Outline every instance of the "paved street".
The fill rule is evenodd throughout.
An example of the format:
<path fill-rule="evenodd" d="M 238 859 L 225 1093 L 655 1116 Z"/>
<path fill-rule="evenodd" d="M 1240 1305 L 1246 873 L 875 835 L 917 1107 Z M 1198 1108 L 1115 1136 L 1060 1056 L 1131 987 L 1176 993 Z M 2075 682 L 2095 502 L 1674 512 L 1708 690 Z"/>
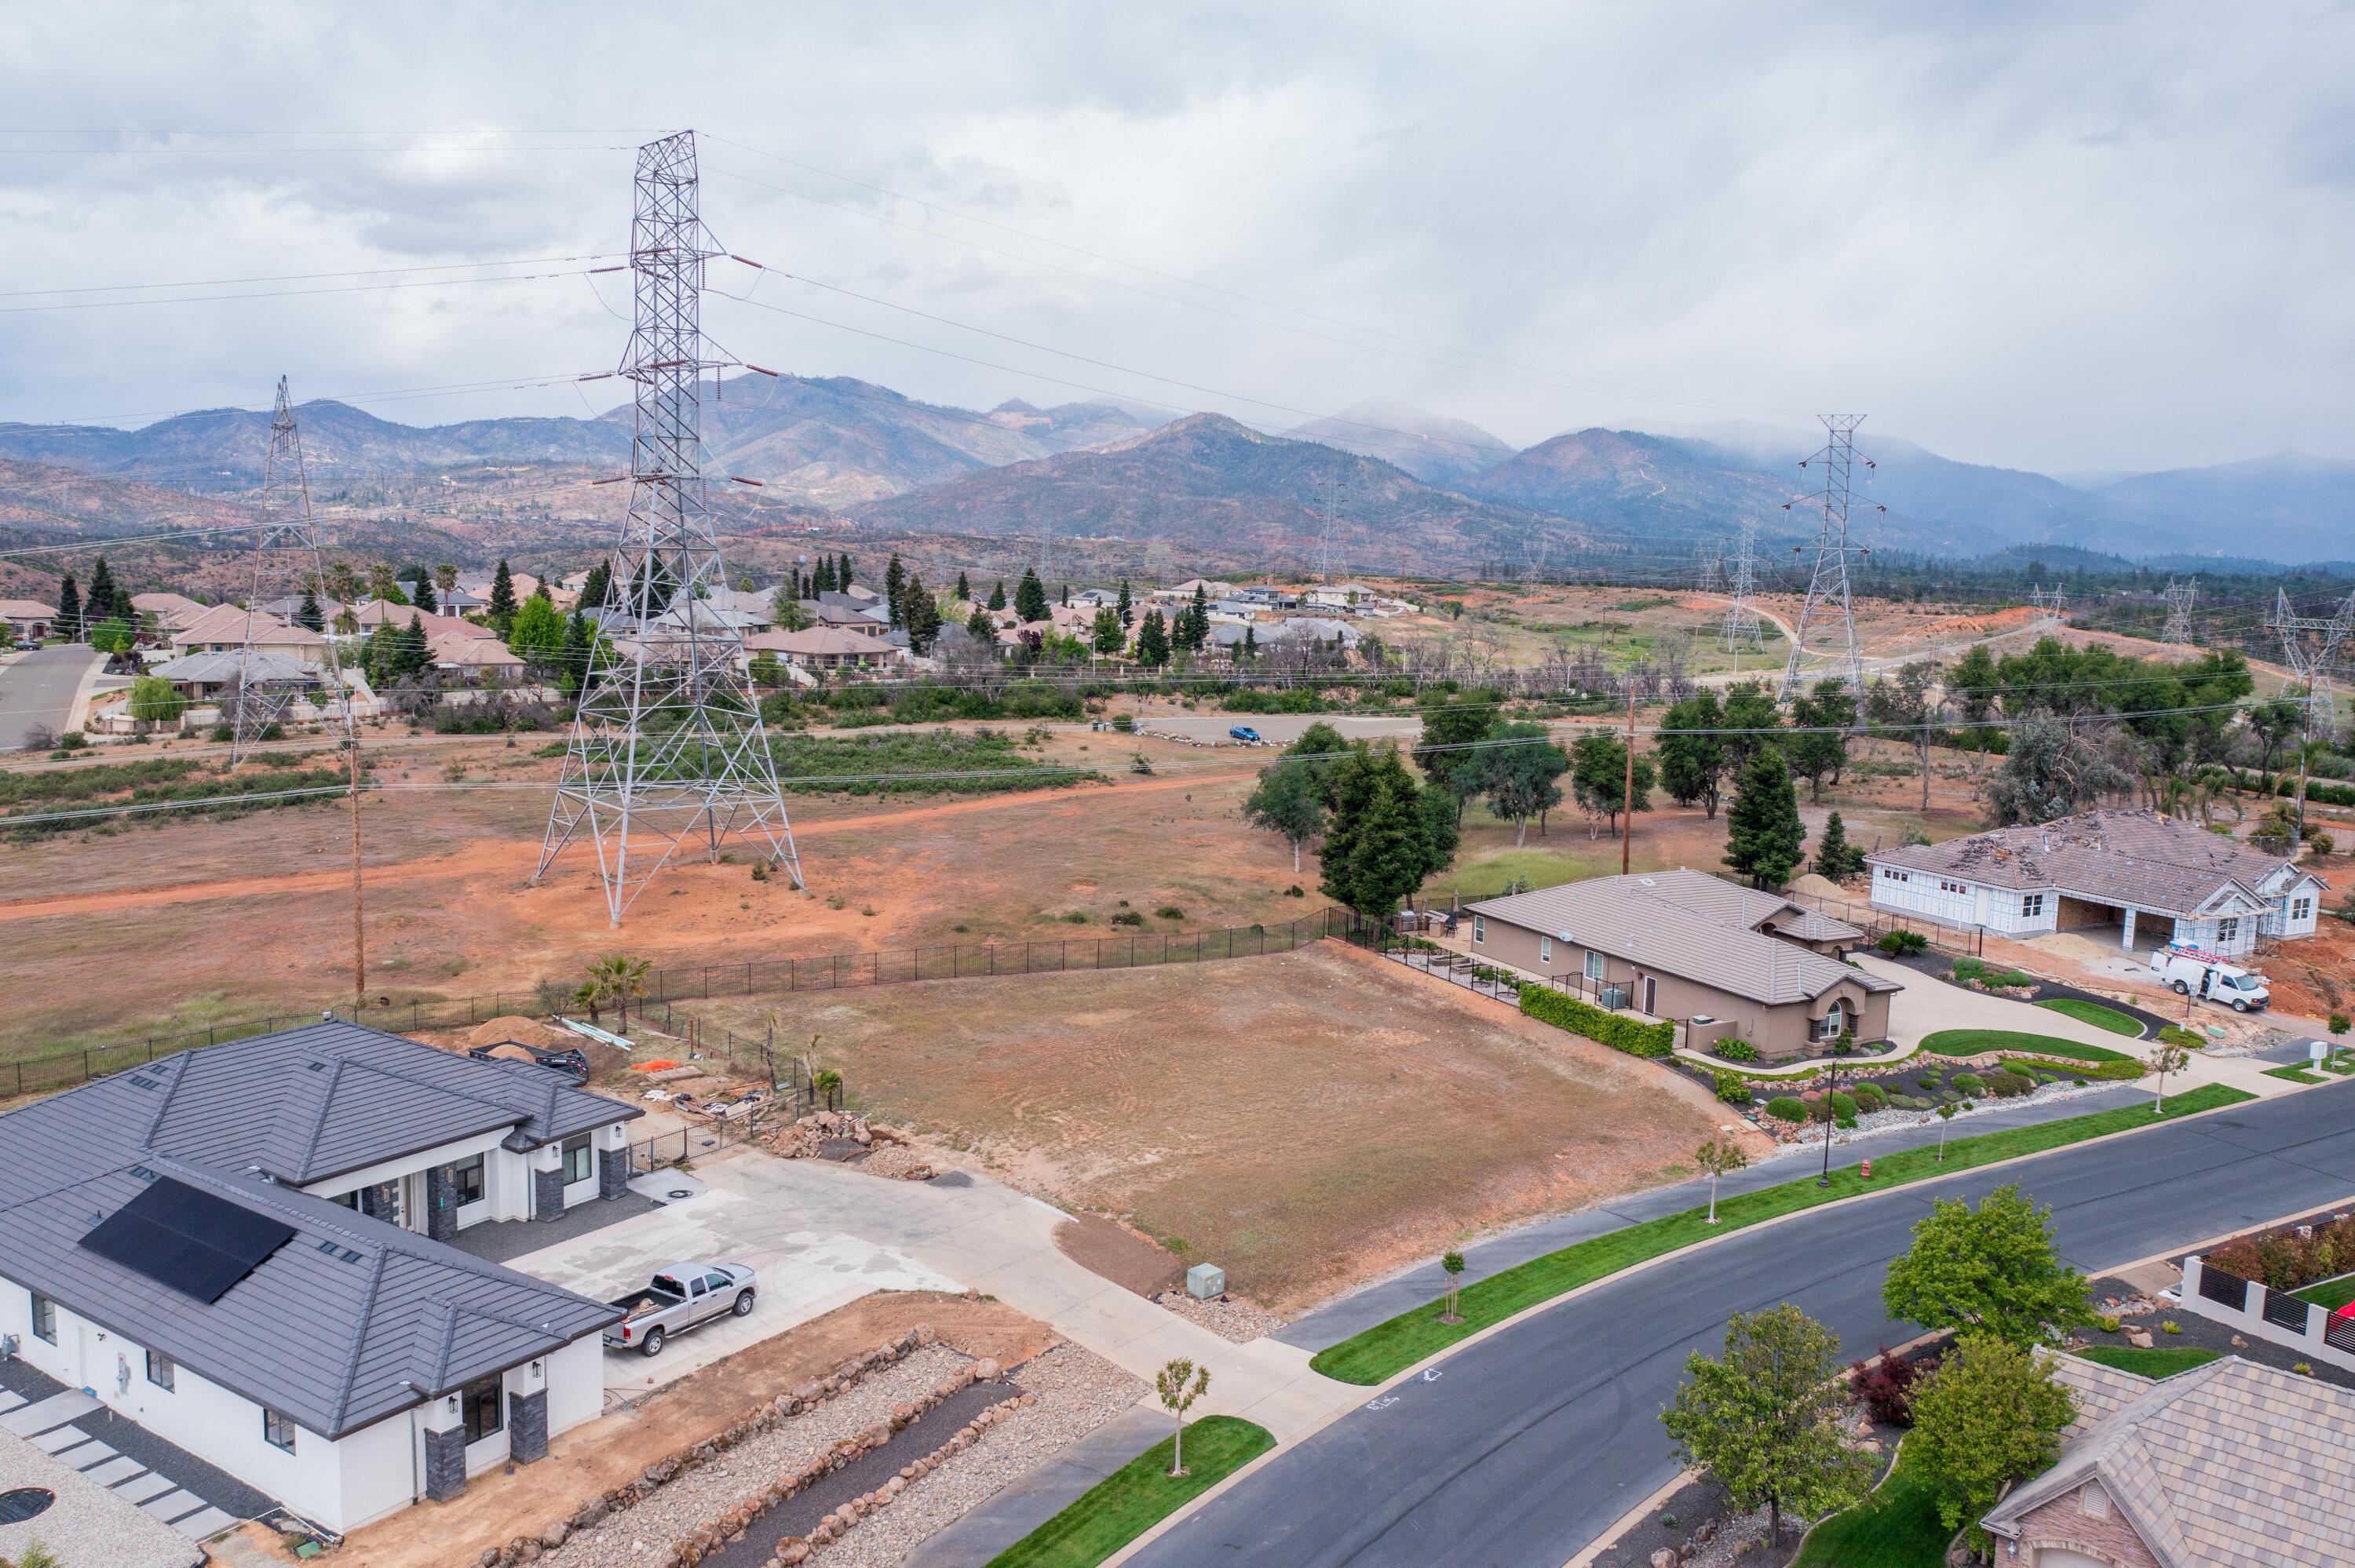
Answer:
<path fill-rule="evenodd" d="M 42 729 L 53 734 L 64 731 L 83 676 L 100 656 L 87 646 L 61 644 L 34 650 L 0 667 L 0 753 L 20 750 L 34 729 Z"/>
<path fill-rule="evenodd" d="M 1883 1196 L 1732 1235 L 1693 1258 L 1624 1276 L 1456 1354 L 1420 1379 L 1377 1396 L 1255 1473 L 1134 1556 L 1138 1564 L 1425 1565 L 1432 1563 L 1558 1568 L 1675 1472 L 1657 1418 L 1692 1349 L 1718 1350 L 1728 1315 L 1788 1300 L 1836 1329 L 1851 1356 L 1912 1333 L 1887 1321 L 1878 1301 L 1882 1273 L 1935 1197 L 1977 1197 L 2008 1180 L 2052 1207 L 2063 1251 L 2077 1267 L 2094 1274 L 2242 1225 L 2355 1195 L 2355 1083 L 2235 1107 L 2228 1112 Z"/>

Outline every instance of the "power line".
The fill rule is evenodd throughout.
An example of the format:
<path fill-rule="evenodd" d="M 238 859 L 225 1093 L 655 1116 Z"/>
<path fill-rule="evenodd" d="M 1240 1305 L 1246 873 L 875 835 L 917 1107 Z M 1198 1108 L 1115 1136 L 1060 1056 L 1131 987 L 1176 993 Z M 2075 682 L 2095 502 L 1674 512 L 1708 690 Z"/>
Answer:
<path fill-rule="evenodd" d="M 549 265 L 610 260 L 618 253 L 602 252 L 577 255 L 387 267 L 293 274 L 252 275 L 223 279 L 181 281 L 173 282 L 96 285 L 0 291 L 0 299 L 72 294 L 142 291 L 167 289 L 224 287 L 270 282 L 303 281 L 453 270 L 475 268 Z"/>

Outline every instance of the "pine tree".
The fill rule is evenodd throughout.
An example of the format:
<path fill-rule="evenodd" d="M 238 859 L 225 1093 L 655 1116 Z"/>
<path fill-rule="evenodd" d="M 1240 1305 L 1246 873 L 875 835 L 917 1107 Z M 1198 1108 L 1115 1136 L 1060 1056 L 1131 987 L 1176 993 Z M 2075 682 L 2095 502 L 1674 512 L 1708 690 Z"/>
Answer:
<path fill-rule="evenodd" d="M 956 600 L 960 602 L 969 602 L 972 597 L 967 573 L 961 569 L 957 579 L 955 594 Z"/>
<path fill-rule="evenodd" d="M 909 573 L 901 586 L 901 609 L 911 651 L 918 655 L 929 654 L 938 636 L 942 624 L 937 604 L 916 574 Z"/>
<path fill-rule="evenodd" d="M 486 615 L 491 626 L 504 637 L 511 628 L 519 607 L 507 561 L 502 557 L 497 564 L 487 599 Z"/>
<path fill-rule="evenodd" d="M 293 620 L 298 626 L 316 633 L 324 633 L 325 622 L 322 609 L 314 591 L 306 586 Z"/>
<path fill-rule="evenodd" d="M 1008 605 L 1003 579 L 999 579 L 996 583 L 988 599 L 986 608 L 993 611 L 1004 611 Z"/>
<path fill-rule="evenodd" d="M 577 693 L 587 685 L 595 635 L 583 609 L 576 606 L 566 625 L 561 654 L 560 687 L 568 693 Z"/>
<path fill-rule="evenodd" d="M 996 623 L 986 608 L 976 605 L 964 625 L 969 636 L 985 644 L 994 643 L 996 633 Z"/>
<path fill-rule="evenodd" d="M 1157 609 L 1146 612 L 1137 631 L 1135 641 L 1135 656 L 1139 663 L 1149 668 L 1157 668 L 1167 663 L 1170 655 L 1169 637 L 1161 613 Z"/>
<path fill-rule="evenodd" d="M 1258 653 L 1254 629 L 1247 623 L 1240 652 L 1241 661 L 1247 663 L 1255 661 Z"/>
<path fill-rule="evenodd" d="M 1069 609 L 1071 602 L 1071 590 L 1069 583 L 1065 582 L 1061 585 L 1060 604 L 1061 608 Z"/>
<path fill-rule="evenodd" d="M 1722 863 L 1761 887 L 1783 887 L 1803 862 L 1805 835 L 1790 771 L 1780 748 L 1771 743 L 1760 747 L 1751 759 L 1727 813 L 1729 847 Z"/>
<path fill-rule="evenodd" d="M 853 567 L 850 556 L 847 551 L 840 554 L 837 560 L 837 590 L 846 592 L 855 584 Z"/>
<path fill-rule="evenodd" d="M 1199 653 L 1208 637 L 1209 621 L 1206 589 L 1198 583 L 1191 604 L 1182 616 L 1179 640 L 1189 652 Z"/>
<path fill-rule="evenodd" d="M 1864 852 L 1849 842 L 1840 813 L 1834 811 L 1829 814 L 1817 847 L 1815 868 L 1817 874 L 1834 881 L 1842 880 L 1861 871 L 1864 865 Z"/>
<path fill-rule="evenodd" d="M 907 572 L 899 555 L 895 552 L 891 555 L 885 575 L 885 597 L 890 625 L 897 627 L 906 625 L 907 619 L 903 612 L 902 593 L 907 581 Z"/>
<path fill-rule="evenodd" d="M 1044 588 L 1034 568 L 1026 568 L 1015 592 L 1014 606 L 1018 616 L 1026 623 L 1049 620 L 1049 607 Z"/>
<path fill-rule="evenodd" d="M 127 599 L 118 604 L 118 593 L 107 562 L 102 556 L 96 559 L 82 610 L 85 624 L 94 626 L 117 618 L 129 619 Z"/>
<path fill-rule="evenodd" d="M 813 599 L 818 595 L 837 591 L 834 564 L 831 556 L 821 556 L 812 577 Z"/>
<path fill-rule="evenodd" d="M 421 574 L 417 579 L 412 603 L 420 612 L 428 614 L 438 613 L 439 603 L 430 577 Z"/>
<path fill-rule="evenodd" d="M 602 560 L 594 565 L 586 575 L 578 603 L 581 607 L 604 609 L 610 592 L 611 572 L 609 562 Z"/>
<path fill-rule="evenodd" d="M 59 610 L 56 624 L 59 633 L 69 640 L 78 641 L 82 634 L 84 613 L 80 594 L 74 575 L 69 571 L 63 577 L 59 593 Z"/>
<path fill-rule="evenodd" d="M 1124 629 L 1131 628 L 1134 624 L 1135 611 L 1129 582 L 1125 579 L 1121 579 L 1115 608 Z"/>

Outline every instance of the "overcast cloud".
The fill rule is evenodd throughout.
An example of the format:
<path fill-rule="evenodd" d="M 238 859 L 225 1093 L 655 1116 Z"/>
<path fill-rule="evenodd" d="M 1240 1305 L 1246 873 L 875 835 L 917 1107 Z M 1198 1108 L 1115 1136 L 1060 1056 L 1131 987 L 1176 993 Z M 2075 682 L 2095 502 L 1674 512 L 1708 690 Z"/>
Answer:
<path fill-rule="evenodd" d="M 1736 420 L 1796 427 L 1839 408 L 1955 457 L 2051 471 L 2179 467 L 2293 449 L 2354 458 L 2355 17 L 2347 5 L 1712 5 L 991 6 L 865 4 L 774 7 L 73 5 L 0 11 L 0 418 L 137 421 L 178 408 L 262 401 L 282 369 L 304 397 L 602 370 L 619 355 L 629 293 L 622 274 L 188 303 L 26 310 L 136 296 L 26 291 L 616 252 L 625 245 L 632 143 L 677 126 L 703 132 L 704 215 L 732 250 L 887 305 L 763 276 L 749 304 L 714 298 L 706 325 L 741 358 L 807 375 L 853 375 L 940 402 L 1063 401 L 1104 392 L 1280 427 L 1373 396 L 1481 422 L 1517 445 L 1588 424 L 1675 431 Z M 410 421 L 584 410 L 576 390 L 507 387 L 366 406 Z M 713 284 L 741 293 L 757 275 L 721 262 Z"/>

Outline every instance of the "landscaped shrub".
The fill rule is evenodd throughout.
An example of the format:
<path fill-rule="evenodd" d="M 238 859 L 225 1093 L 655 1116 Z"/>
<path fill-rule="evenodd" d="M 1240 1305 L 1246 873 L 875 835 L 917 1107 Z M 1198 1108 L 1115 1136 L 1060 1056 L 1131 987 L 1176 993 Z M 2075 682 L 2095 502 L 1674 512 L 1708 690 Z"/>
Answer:
<path fill-rule="evenodd" d="M 2013 1097 L 2029 1092 L 2035 1086 L 2033 1079 L 2025 1075 L 2009 1071 L 1998 1071 L 1988 1074 L 1986 1080 L 1987 1092 L 1998 1098 Z"/>
<path fill-rule="evenodd" d="M 1859 1083 L 1854 1086 L 1853 1097 L 1857 1104 L 1865 1113 L 1870 1114 L 1886 1108 L 1889 1097 L 1878 1086 L 1869 1083 Z"/>
<path fill-rule="evenodd" d="M 1518 1000 L 1523 1012 L 1529 1016 L 1595 1040 L 1632 1054 L 1654 1058 L 1669 1056 L 1674 1050 L 1675 1024 L 1666 1022 L 1647 1025 L 1615 1014 L 1560 992 L 1534 985 L 1521 988 Z"/>
<path fill-rule="evenodd" d="M 2334 1034 L 2345 1034 L 2351 1025 L 2349 1014 L 2342 1012 L 2331 1012 L 2328 1021 L 2329 1032 Z"/>
<path fill-rule="evenodd" d="M 2016 969 L 1987 977 L 1984 983 L 1992 987 L 2006 988 L 2022 988 L 2033 986 L 2037 983 L 2035 977 Z"/>
<path fill-rule="evenodd" d="M 1952 961 L 1951 976 L 1957 980 L 1977 980 L 1986 974 L 1986 967 L 1982 959 L 1973 957 L 1961 957 Z"/>
<path fill-rule="evenodd" d="M 1828 1097 L 1835 1118 L 1843 1121 L 1852 1121 L 1858 1114 L 1858 1101 L 1846 1092 L 1835 1091 Z"/>
<path fill-rule="evenodd" d="M 1722 1102 L 1734 1105 L 1747 1105 L 1753 1102 L 1753 1092 L 1748 1082 L 1738 1075 L 1728 1072 L 1719 1072 L 1714 1075 L 1716 1097 Z"/>
<path fill-rule="evenodd" d="M 2002 1065 L 2005 1071 L 2026 1074 L 2047 1079 L 2065 1077 L 2080 1080 L 2089 1077 L 2105 1081 L 2129 1082 L 2138 1080 L 2148 1069 L 2141 1063 L 2128 1057 L 2092 1065 L 2040 1058 L 2006 1058 Z"/>
<path fill-rule="evenodd" d="M 2223 1244 L 2206 1255 L 2203 1266 L 2240 1277 L 2259 1280 L 2274 1290 L 2295 1289 L 2355 1269 L 2355 1217 L 2315 1225 L 2309 1236 L 2300 1237 L 2291 1229 L 2259 1237 L 2243 1237 Z"/>
<path fill-rule="evenodd" d="M 1720 1040 L 1710 1050 L 1722 1060 L 1743 1063 L 1753 1062 L 1758 1059 L 1759 1053 L 1754 1045 L 1737 1037 Z"/>
<path fill-rule="evenodd" d="M 1905 930 L 1894 930 L 1885 934 L 1874 944 L 1880 950 L 1891 956 L 1900 956 L 1923 951 L 1928 945 L 1927 938 L 1921 934 Z"/>
<path fill-rule="evenodd" d="M 1806 1104 L 1796 1097 L 1781 1096 L 1769 1100 L 1765 1107 L 1766 1115 L 1780 1120 L 1795 1123 L 1805 1122 L 1807 1118 Z"/>
<path fill-rule="evenodd" d="M 1967 1073 L 1958 1073 L 1952 1078 L 1952 1088 L 1962 1096 L 1975 1096 L 1985 1091 L 1986 1082 L 1977 1074 Z"/>
<path fill-rule="evenodd" d="M 1883 1346 L 1877 1365 L 1859 1360 L 1851 1364 L 1849 1382 L 1850 1393 L 1877 1424 L 1902 1426 L 1911 1425 L 1911 1391 L 1919 1374 L 1918 1369 L 1902 1356 L 1892 1353 Z"/>

